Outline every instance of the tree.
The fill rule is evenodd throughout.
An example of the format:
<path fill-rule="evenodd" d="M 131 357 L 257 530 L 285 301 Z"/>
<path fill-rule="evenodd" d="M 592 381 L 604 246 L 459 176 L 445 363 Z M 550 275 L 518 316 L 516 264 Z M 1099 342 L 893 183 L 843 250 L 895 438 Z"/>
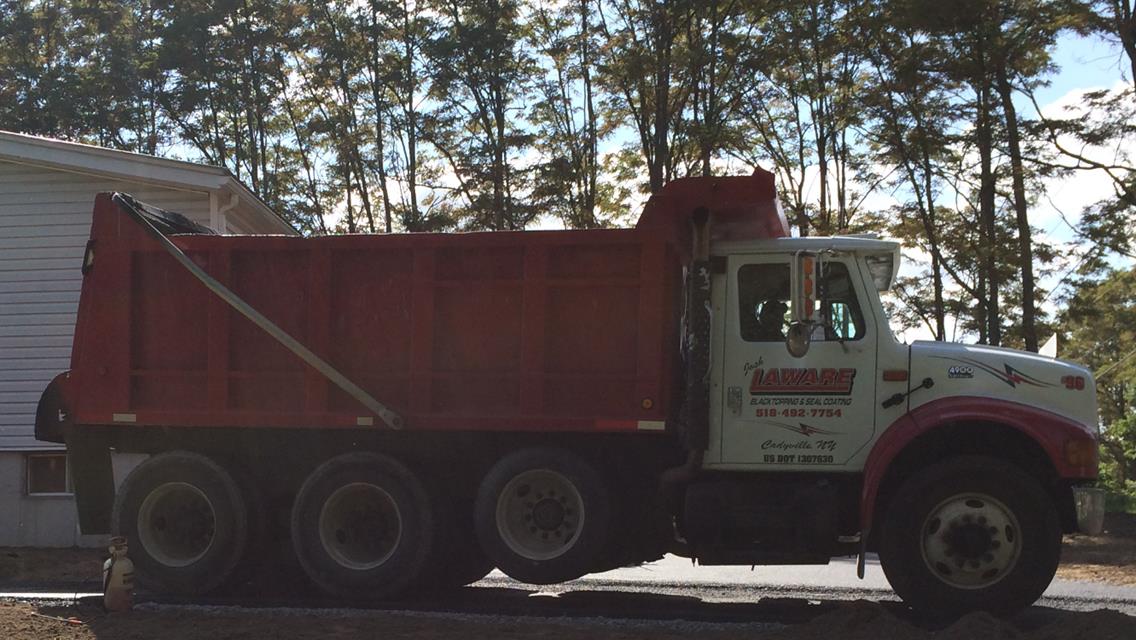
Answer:
<path fill-rule="evenodd" d="M 865 49 L 875 77 L 869 88 L 865 88 L 863 99 L 870 126 L 869 140 L 879 163 L 894 168 L 890 181 L 899 193 L 909 194 L 907 202 L 896 209 L 901 224 L 892 227 L 893 231 L 925 248 L 930 258 L 931 306 L 926 312 L 934 339 L 946 340 L 946 308 L 943 271 L 951 272 L 957 284 L 976 297 L 982 297 L 958 272 L 944 255 L 941 236 L 946 227 L 939 219 L 940 176 L 946 171 L 944 165 L 954 162 L 953 137 L 949 132 L 957 125 L 958 113 L 953 95 L 958 86 L 944 75 L 930 69 L 942 66 L 942 51 L 937 40 L 924 39 L 904 24 L 903 17 L 884 11 L 874 17 L 873 26 L 864 32 L 871 45 Z M 902 224 L 913 215 L 919 221 L 917 226 Z"/>
<path fill-rule="evenodd" d="M 762 26 L 745 46 L 747 52 L 739 78 L 747 80 L 739 88 L 745 95 L 740 110 L 741 130 L 733 153 L 756 165 L 763 157 L 773 161 L 788 214 L 802 236 L 815 232 L 834 233 L 848 229 L 859 209 L 861 198 L 854 190 L 861 159 L 859 100 L 864 59 L 859 3 L 836 0 L 810 0 L 806 2 L 773 0 L 748 3 L 748 19 Z M 809 194 L 809 185 L 815 186 L 815 194 Z"/>
<path fill-rule="evenodd" d="M 526 26 L 521 19 L 519 3 L 515 0 L 438 0 L 434 8 L 439 14 L 437 29 L 429 44 L 432 84 L 431 95 L 441 106 L 431 114 L 429 132 L 431 141 L 450 165 L 466 204 L 465 218 L 469 227 L 502 230 L 523 228 L 538 212 L 523 199 L 528 175 L 517 163 L 516 155 L 530 144 L 532 135 L 525 128 L 521 114 L 530 92 L 535 71 L 532 59 L 523 46 Z"/>
<path fill-rule="evenodd" d="M 598 78 L 608 95 L 606 105 L 611 117 L 629 123 L 635 131 L 638 147 L 647 170 L 647 188 L 650 193 L 656 193 L 674 177 L 673 138 L 681 128 L 681 121 L 689 98 L 688 83 L 680 77 L 686 67 L 682 62 L 687 53 L 684 35 L 692 15 L 692 0 L 619 0 L 615 2 L 597 2 L 599 23 L 604 43 Z"/>
<path fill-rule="evenodd" d="M 1118 44 L 1126 57 L 1130 73 L 1127 87 L 1117 91 L 1106 90 L 1086 92 L 1081 105 L 1069 106 L 1067 118 L 1040 113 L 1041 109 L 1033 99 L 1040 121 L 1040 135 L 1045 136 L 1059 156 L 1059 160 L 1048 164 L 1049 168 L 1069 172 L 1093 171 L 1108 176 L 1113 186 L 1113 197 L 1103 199 L 1083 211 L 1078 231 L 1085 240 L 1112 252 L 1136 258 L 1136 235 L 1132 230 L 1136 225 L 1136 165 L 1118 143 L 1136 138 L 1136 7 L 1131 0 L 1089 0 L 1075 3 L 1069 19 L 1077 32 L 1090 37 L 1101 37 Z M 1099 260 L 1094 266 L 1104 268 Z"/>
<path fill-rule="evenodd" d="M 570 228 L 591 228 L 601 225 L 597 210 L 597 192 L 600 169 L 598 147 L 601 137 L 608 132 L 597 110 L 597 93 L 594 80 L 597 53 L 596 28 L 591 16 L 591 0 L 576 0 L 557 9 L 540 6 L 534 8 L 530 35 L 534 49 L 539 53 L 545 73 L 537 83 L 538 98 L 531 111 L 531 120 L 536 128 L 535 145 L 544 157 L 537 174 L 533 193 L 534 201 L 541 209 L 558 217 Z"/>
<path fill-rule="evenodd" d="M 1105 478 L 1113 488 L 1126 490 L 1130 495 L 1136 495 L 1136 350 L 1136 276 L 1136 267 L 1127 270 L 1109 271 L 1099 278 L 1080 282 L 1066 302 L 1068 306 L 1061 318 L 1065 331 L 1065 344 L 1062 356 L 1082 363 L 1096 373 L 1097 397 L 1102 427 L 1102 454 L 1105 461 Z"/>

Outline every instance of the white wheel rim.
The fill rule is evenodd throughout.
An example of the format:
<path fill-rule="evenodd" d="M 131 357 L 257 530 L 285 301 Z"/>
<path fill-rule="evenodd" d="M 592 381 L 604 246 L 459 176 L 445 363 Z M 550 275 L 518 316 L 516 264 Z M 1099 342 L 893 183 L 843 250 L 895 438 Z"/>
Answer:
<path fill-rule="evenodd" d="M 579 538 L 585 522 L 585 512 L 582 498 L 574 483 L 560 473 L 546 469 L 535 469 L 520 473 L 509 481 L 499 494 L 496 511 L 496 522 L 498 533 L 510 550 L 527 560 L 542 561 L 557 558 L 571 549 Z"/>
<path fill-rule="evenodd" d="M 402 520 L 397 504 L 389 493 L 377 485 L 359 482 L 344 485 L 332 493 L 324 503 L 319 516 L 318 528 L 321 545 L 327 554 L 338 564 L 349 569 L 364 571 L 376 568 L 389 560 L 398 547 L 402 533 Z"/>
<path fill-rule="evenodd" d="M 216 514 L 213 505 L 204 492 L 195 486 L 184 482 L 170 482 L 159 485 L 146 495 L 139 509 L 136 522 L 139 541 L 147 554 L 161 564 L 170 567 L 186 567 L 196 562 L 206 555 L 212 546 L 215 538 Z"/>
<path fill-rule="evenodd" d="M 921 529 L 921 548 L 924 561 L 931 572 L 946 584 L 959 589 L 982 589 L 997 583 L 1012 571 L 1021 556 L 1022 532 L 1016 515 L 1001 502 L 986 494 L 970 493 L 950 497 L 931 510 Z"/>

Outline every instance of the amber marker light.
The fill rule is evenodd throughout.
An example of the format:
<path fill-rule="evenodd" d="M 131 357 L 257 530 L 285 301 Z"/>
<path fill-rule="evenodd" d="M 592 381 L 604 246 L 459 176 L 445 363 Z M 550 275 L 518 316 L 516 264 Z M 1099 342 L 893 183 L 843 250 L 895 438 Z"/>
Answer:
<path fill-rule="evenodd" d="M 652 398 L 644 398 L 641 403 L 642 409 L 648 410 L 652 409 L 654 405 Z"/>
<path fill-rule="evenodd" d="M 1065 444 L 1065 457 L 1067 464 L 1073 467 L 1088 468 L 1097 468 L 1099 461 L 1099 451 L 1096 441 L 1089 439 L 1080 438 L 1076 439 L 1067 440 Z"/>

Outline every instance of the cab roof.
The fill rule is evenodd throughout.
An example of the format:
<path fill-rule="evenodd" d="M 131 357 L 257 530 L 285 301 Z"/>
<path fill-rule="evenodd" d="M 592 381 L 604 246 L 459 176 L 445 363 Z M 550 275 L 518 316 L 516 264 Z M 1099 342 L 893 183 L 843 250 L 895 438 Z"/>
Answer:
<path fill-rule="evenodd" d="M 721 242 L 714 243 L 711 248 L 712 255 L 721 256 L 750 253 L 790 253 L 798 251 L 821 251 L 826 250 L 859 253 L 898 253 L 901 247 L 900 242 L 864 236 L 812 236 L 800 238 L 787 237 L 764 239 Z"/>

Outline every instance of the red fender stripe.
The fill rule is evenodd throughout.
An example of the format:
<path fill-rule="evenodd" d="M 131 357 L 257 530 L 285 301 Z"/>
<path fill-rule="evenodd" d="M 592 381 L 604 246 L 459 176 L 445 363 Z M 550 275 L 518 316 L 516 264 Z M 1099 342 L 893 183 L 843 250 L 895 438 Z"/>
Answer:
<path fill-rule="evenodd" d="M 1090 439 L 1095 445 L 1099 437 L 1089 426 L 1035 407 L 999 399 L 964 396 L 938 399 L 920 406 L 894 421 L 885 431 L 870 453 L 865 465 L 861 501 L 861 525 L 865 539 L 871 527 L 879 487 L 890 465 L 903 449 L 918 437 L 936 428 L 955 423 L 971 421 L 996 422 L 1018 430 L 1039 444 L 1048 456 L 1060 477 L 1074 479 L 1089 479 L 1098 477 L 1097 466 L 1074 466 L 1067 463 L 1065 453 L 1066 442 Z"/>

